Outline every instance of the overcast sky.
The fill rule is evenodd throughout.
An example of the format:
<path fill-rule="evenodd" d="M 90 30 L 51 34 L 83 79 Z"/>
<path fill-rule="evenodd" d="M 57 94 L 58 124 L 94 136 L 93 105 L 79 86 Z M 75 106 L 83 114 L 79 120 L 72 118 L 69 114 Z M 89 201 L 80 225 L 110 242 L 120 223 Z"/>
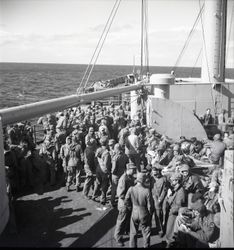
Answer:
<path fill-rule="evenodd" d="M 90 61 L 94 51 L 113 6 L 116 0 L 0 0 L 0 62 L 7 62 L 63 63 L 85 64 Z M 199 0 L 148 0 L 149 46 L 149 59 L 150 65 L 165 66 L 173 66 L 175 63 L 199 12 Z M 103 48 L 97 61 L 97 64 L 119 64 L 132 65 L 134 56 L 136 64 L 140 64 L 140 60 L 141 0 L 122 0 L 119 8 Z M 188 66 L 193 67 L 202 45 L 201 26 L 200 21 L 189 45 L 181 61 L 179 66 Z M 227 67 L 234 67 L 234 33 L 233 29 L 228 44 L 230 51 L 227 56 Z M 229 0 L 228 9 L 228 20 L 230 20 L 234 0 Z M 199 59 L 196 66 L 201 66 L 201 59 Z M 228 25 L 227 29 L 228 35 L 230 30 Z M 200 5 L 204 2 L 201 0 Z"/>

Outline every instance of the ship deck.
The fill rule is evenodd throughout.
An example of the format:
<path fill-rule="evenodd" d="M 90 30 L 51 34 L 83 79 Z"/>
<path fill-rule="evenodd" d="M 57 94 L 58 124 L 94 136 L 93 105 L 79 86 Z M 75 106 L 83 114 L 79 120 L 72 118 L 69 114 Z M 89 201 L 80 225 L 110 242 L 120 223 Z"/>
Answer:
<path fill-rule="evenodd" d="M 118 247 L 114 239 L 114 232 L 116 220 L 118 214 L 118 210 L 107 205 L 103 206 L 96 202 L 89 200 L 83 198 L 82 192 L 75 192 L 75 185 L 70 192 L 67 192 L 64 186 L 59 183 L 53 187 L 47 185 L 40 187 L 34 192 L 29 192 L 17 198 L 14 202 L 16 223 L 17 223 L 17 231 L 13 230 L 14 228 L 7 226 L 0 238 L 0 247 L 73 247 L 79 248 L 84 247 Z M 155 225 L 153 221 L 152 230 L 151 247 L 164 248 L 164 239 L 155 234 Z M 138 246 L 143 247 L 143 239 L 141 234 L 139 234 L 138 241 Z M 124 237 L 125 248 L 129 246 L 129 236 Z"/>

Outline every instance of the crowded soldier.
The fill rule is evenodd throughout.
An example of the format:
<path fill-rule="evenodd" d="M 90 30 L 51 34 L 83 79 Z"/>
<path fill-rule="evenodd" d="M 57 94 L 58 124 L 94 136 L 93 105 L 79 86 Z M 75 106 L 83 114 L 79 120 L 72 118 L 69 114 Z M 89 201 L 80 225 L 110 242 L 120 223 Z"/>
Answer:
<path fill-rule="evenodd" d="M 108 140 L 107 138 L 101 138 L 100 140 L 100 144 L 101 146 L 97 149 L 95 154 L 96 176 L 95 184 L 93 193 L 92 198 L 92 200 L 96 201 L 99 192 L 101 191 L 100 202 L 101 204 L 105 205 L 106 203 L 106 195 L 108 188 L 109 180 L 109 176 L 111 172 L 111 157 L 109 152 L 107 148 Z"/>
<path fill-rule="evenodd" d="M 130 227 L 130 232 L 129 247 L 137 248 L 137 236 L 140 225 L 143 236 L 144 244 L 143 242 L 144 248 L 148 248 L 150 246 L 151 224 L 151 217 L 153 210 L 152 195 L 149 188 L 145 187 L 145 183 L 146 177 L 144 173 L 138 172 L 136 181 L 137 181 L 136 185 L 129 188 L 126 194 L 125 201 L 126 205 L 129 210 L 132 210 L 131 214 Z"/>
<path fill-rule="evenodd" d="M 210 212 L 218 217 L 220 211 L 219 200 L 221 193 L 222 168 L 224 152 L 230 140 L 233 140 L 232 134 L 216 134 L 212 140 L 206 141 L 200 141 L 194 137 L 190 139 L 181 136 L 180 141 L 173 141 L 165 135 L 159 135 L 155 129 L 141 124 L 139 119 L 129 122 L 124 106 L 119 106 L 112 105 L 106 108 L 99 104 L 90 106 L 86 110 L 79 106 L 77 109 L 71 109 L 51 115 L 47 115 L 39 119 L 37 123 L 42 124 L 45 136 L 38 146 L 39 155 L 32 143 L 32 132 L 30 123 L 12 125 L 10 128 L 6 129 L 6 139 L 4 145 L 5 161 L 8 174 L 8 185 L 13 195 L 26 186 L 33 186 L 48 182 L 52 185 L 58 184 L 57 171 L 61 164 L 63 184 L 69 192 L 74 181 L 77 193 L 83 189 L 84 198 L 92 198 L 88 194 L 92 193 L 93 200 L 104 206 L 109 204 L 112 208 L 116 209 L 116 198 L 118 198 L 118 214 L 114 236 L 118 246 L 123 246 L 123 235 L 130 232 L 130 246 L 137 246 L 136 237 L 139 225 L 141 225 L 145 248 L 150 246 L 150 234 L 154 223 L 158 235 L 166 238 L 167 247 L 172 247 L 176 240 L 181 239 L 188 245 L 188 239 L 198 234 L 203 235 L 207 225 L 200 225 L 200 232 L 188 223 L 180 227 L 184 218 L 181 211 L 189 211 L 201 218 L 206 218 Z M 193 173 L 195 164 L 195 159 L 201 162 L 208 162 L 215 166 L 208 171 L 207 181 L 211 184 L 203 185 L 204 177 Z M 203 195 L 202 211 L 191 206 L 193 196 Z M 207 245 L 212 244 L 213 240 L 209 235 L 198 241 Z M 83 184 L 80 178 L 84 170 L 85 175 Z M 207 223 L 208 229 L 212 231 L 212 223 Z M 133 176 L 138 172 L 137 183 Z M 196 240 L 201 236 L 196 236 L 195 245 L 200 245 Z M 203 212 L 203 204 L 206 208 L 206 212 Z M 211 117 L 207 114 L 207 121 Z M 110 189 L 110 198 L 108 194 Z"/>
<path fill-rule="evenodd" d="M 82 165 L 83 161 L 83 152 L 81 146 L 78 142 L 77 137 L 73 136 L 71 138 L 71 142 L 68 149 L 68 155 L 69 157 L 67 165 L 67 170 L 68 174 L 67 175 L 67 184 L 66 182 L 67 191 L 70 191 L 70 187 L 75 177 L 75 184 L 77 193 L 80 189 L 81 181 L 80 181 Z"/>
<path fill-rule="evenodd" d="M 166 196 L 169 185 L 166 177 L 162 175 L 162 171 L 163 167 L 159 164 L 155 164 L 152 168 L 152 176 L 150 180 L 151 181 L 150 185 L 153 199 L 154 203 L 154 213 L 153 213 L 155 220 L 156 230 L 158 234 L 162 237 L 163 235 L 163 219 L 164 217 L 163 212 L 162 205 Z"/>
<path fill-rule="evenodd" d="M 112 167 L 111 172 L 112 176 L 111 189 L 111 203 L 114 208 L 116 206 L 116 202 L 115 200 L 116 196 L 116 192 L 119 180 L 121 176 L 122 176 L 126 169 L 126 166 L 129 161 L 128 157 L 127 156 L 123 151 L 122 147 L 118 144 L 118 143 L 114 145 L 114 151 L 115 153 L 112 159 Z"/>
<path fill-rule="evenodd" d="M 91 186 L 92 188 L 94 184 L 94 178 L 96 170 L 95 161 L 95 154 L 97 147 L 97 141 L 95 136 L 94 129 L 93 127 L 89 127 L 88 133 L 85 138 L 85 143 L 86 147 L 84 153 L 84 168 L 86 176 L 85 175 L 85 180 L 83 190 L 83 194 L 85 198 L 89 198 L 88 194 L 90 190 Z"/>
<path fill-rule="evenodd" d="M 168 190 L 167 195 L 164 201 L 163 208 L 163 212 L 165 215 L 163 219 L 164 231 L 165 229 L 166 235 L 166 239 L 167 247 L 172 247 L 173 238 L 174 230 L 174 226 L 176 219 L 178 215 L 178 212 L 180 208 L 186 206 L 186 194 L 182 184 L 182 176 L 178 173 L 174 173 L 170 178 L 170 180 L 171 184 L 169 189 Z"/>
<path fill-rule="evenodd" d="M 140 141 L 138 136 L 137 135 L 137 131 L 136 127 L 134 127 L 130 130 L 130 134 L 127 138 L 125 142 L 125 152 L 126 154 L 132 162 L 136 165 L 139 172 L 140 172 L 140 154 L 139 156 L 140 150 Z"/>
<path fill-rule="evenodd" d="M 122 176 L 120 177 L 117 188 L 118 206 L 118 215 L 116 223 L 114 237 L 118 245 L 122 246 L 124 245 L 123 240 L 123 236 L 126 232 L 128 235 L 130 228 L 130 222 L 131 210 L 128 209 L 125 203 L 125 197 L 127 192 L 130 187 L 135 185 L 135 176 L 137 168 L 136 167 L 133 163 L 128 163 L 126 167 L 126 169 Z"/>

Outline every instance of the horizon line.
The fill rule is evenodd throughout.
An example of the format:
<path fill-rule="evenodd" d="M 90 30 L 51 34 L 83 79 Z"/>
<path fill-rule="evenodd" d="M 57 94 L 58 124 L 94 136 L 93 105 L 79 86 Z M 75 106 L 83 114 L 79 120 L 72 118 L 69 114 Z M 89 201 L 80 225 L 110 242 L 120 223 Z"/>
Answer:
<path fill-rule="evenodd" d="M 88 63 L 69 63 L 51 62 L 0 62 L 0 64 L 18 64 L 49 64 L 66 65 L 88 65 Z M 99 63 L 101 64 L 96 64 L 96 66 L 122 66 L 137 67 L 141 67 L 141 65 L 137 65 L 123 64 L 103 64 Z M 170 65 L 149 65 L 149 67 L 163 67 L 174 68 L 174 66 Z M 183 65 L 176 67 L 177 68 L 201 68 L 201 65 L 200 67 L 186 66 L 181 66 Z M 227 69 L 234 69 L 234 67 L 232 68 L 224 68 Z M 142 66 L 145 67 L 147 66 Z"/>

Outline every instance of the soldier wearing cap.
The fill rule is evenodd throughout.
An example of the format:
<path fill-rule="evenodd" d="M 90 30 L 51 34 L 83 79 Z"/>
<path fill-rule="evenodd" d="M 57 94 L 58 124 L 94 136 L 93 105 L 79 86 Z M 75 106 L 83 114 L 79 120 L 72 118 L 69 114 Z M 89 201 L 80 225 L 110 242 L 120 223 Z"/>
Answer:
<path fill-rule="evenodd" d="M 67 180 L 67 176 L 68 172 L 67 168 L 68 166 L 69 154 L 71 144 L 72 140 L 71 142 L 71 137 L 67 136 L 66 139 L 66 143 L 61 146 L 60 151 L 60 157 L 62 161 L 63 172 L 63 176 L 64 180 L 63 179 L 64 184 L 64 186 Z"/>
<path fill-rule="evenodd" d="M 161 175 L 163 174 L 161 172 L 163 168 L 164 167 L 159 164 L 155 164 L 152 168 L 151 185 L 150 183 L 152 195 L 154 203 L 154 211 L 156 230 L 157 230 L 159 235 L 162 236 L 163 234 L 163 227 L 162 222 L 163 224 L 163 214 L 162 205 L 167 193 L 168 187 L 169 185 L 166 177 Z"/>
<path fill-rule="evenodd" d="M 73 136 L 71 137 L 72 141 L 70 145 L 69 150 L 68 168 L 68 176 L 66 185 L 69 192 L 69 187 L 70 187 L 74 178 L 75 178 L 75 184 L 77 193 L 80 189 L 80 179 L 81 171 L 83 164 L 83 160 L 84 158 L 82 149 L 77 139 L 77 137 Z"/>
<path fill-rule="evenodd" d="M 133 127 L 131 130 L 131 134 L 126 138 L 125 147 L 125 152 L 126 154 L 132 162 L 136 165 L 139 172 L 141 171 L 140 168 L 140 153 L 141 145 L 139 137 L 138 138 L 136 127 Z"/>
<path fill-rule="evenodd" d="M 167 210 L 163 212 L 168 215 L 167 222 L 163 222 L 166 223 L 166 237 L 167 247 L 170 247 L 173 241 L 174 224 L 180 208 L 185 206 L 186 198 L 185 190 L 184 189 L 182 185 L 182 176 L 178 173 L 174 173 L 170 178 L 172 188 L 167 191 L 169 191 L 163 205 L 165 209 Z"/>
<path fill-rule="evenodd" d="M 179 168 L 178 168 L 182 177 L 182 184 L 186 192 L 186 198 L 188 198 L 189 194 L 199 193 L 197 192 L 203 193 L 204 187 L 198 175 L 191 174 L 190 168 L 188 164 L 183 163 L 183 164 L 180 165 Z"/>
<path fill-rule="evenodd" d="M 226 144 L 221 141 L 221 135 L 219 134 L 215 134 L 213 138 L 213 142 L 211 143 L 210 144 L 210 154 L 208 156 L 210 162 L 214 164 L 218 164 L 222 165 L 224 154 L 224 152 L 226 148 Z"/>
<path fill-rule="evenodd" d="M 189 154 L 194 157 L 198 158 L 199 157 L 199 153 L 200 153 L 203 147 L 203 145 L 201 141 L 197 140 L 197 138 L 195 137 L 193 137 L 189 140 L 191 140 L 190 151 L 190 153 Z"/>
<path fill-rule="evenodd" d="M 138 171 L 137 178 L 137 184 L 134 186 L 129 188 L 125 198 L 125 202 L 126 206 L 133 210 L 132 211 L 130 223 L 130 234 L 129 247 L 137 247 L 137 236 L 139 228 L 140 225 L 143 236 L 144 246 L 145 248 L 150 247 L 151 221 L 151 215 L 153 211 L 153 206 L 152 195 L 150 189 L 145 187 L 144 184 L 146 176 L 144 173 L 139 173 Z"/>
<path fill-rule="evenodd" d="M 95 154 L 96 175 L 96 177 L 94 189 L 92 198 L 95 202 L 97 197 L 100 190 L 101 190 L 100 203 L 104 205 L 105 205 L 106 201 L 106 195 L 108 188 L 109 181 L 109 177 L 111 172 L 111 157 L 107 147 L 108 140 L 104 138 L 103 137 L 100 141 L 101 147 L 98 148 Z"/>
<path fill-rule="evenodd" d="M 207 210 L 205 206 L 201 200 L 197 200 L 197 201 L 191 204 L 190 208 L 194 210 L 196 214 L 196 218 L 189 224 L 185 224 L 179 228 L 177 239 L 178 244 L 179 243 L 178 247 L 191 248 L 191 247 L 200 248 L 209 248 L 209 243 L 215 242 L 219 237 L 219 220 L 216 219 L 218 218 L 215 214 L 208 211 Z"/>
<path fill-rule="evenodd" d="M 95 153 L 97 146 L 97 141 L 95 136 L 94 129 L 93 127 L 90 127 L 88 131 L 89 131 L 87 135 L 85 137 L 85 143 L 86 147 L 84 153 L 84 169 L 86 174 L 84 186 L 83 190 L 83 194 L 85 198 L 89 198 L 88 196 L 91 186 L 93 186 L 94 181 L 95 169 L 96 171 L 95 162 Z"/>
<path fill-rule="evenodd" d="M 119 180 L 122 175 L 125 172 L 127 163 L 129 162 L 129 160 L 127 156 L 123 151 L 122 147 L 117 143 L 114 147 L 114 155 L 112 159 L 112 167 L 111 172 L 112 176 L 111 189 L 111 202 L 112 206 L 116 206 L 115 205 L 116 192 Z"/>
<path fill-rule="evenodd" d="M 14 124 L 16 125 L 10 125 L 10 127 L 7 131 L 9 138 L 9 143 L 12 145 L 19 145 L 20 141 L 20 133 L 19 129 L 18 124 Z"/>
<path fill-rule="evenodd" d="M 180 160 L 181 162 L 182 157 L 180 148 L 179 144 L 175 144 L 173 147 L 173 157 L 167 166 L 167 169 L 170 169 L 170 171 L 175 171 L 178 164 L 177 164 Z"/>
<path fill-rule="evenodd" d="M 115 154 L 115 150 L 114 149 L 116 142 L 114 139 L 109 139 L 108 144 L 108 149 L 111 157 L 111 161 L 112 163 Z M 109 185 L 107 193 L 107 195 L 111 194 L 112 186 L 112 172 L 109 177 Z M 112 164 L 113 166 L 113 163 Z"/>
<path fill-rule="evenodd" d="M 131 210 L 128 210 L 124 202 L 126 194 L 129 188 L 135 184 L 135 176 L 137 168 L 136 167 L 133 163 L 129 163 L 126 165 L 126 169 L 123 175 L 120 177 L 117 188 L 118 205 L 118 209 L 119 213 L 117 219 L 114 236 L 115 239 L 118 244 L 119 245 L 123 246 L 122 235 L 123 237 L 124 233 L 129 231 L 129 227 L 130 221 Z"/>
<path fill-rule="evenodd" d="M 50 185 L 55 185 L 56 179 L 56 161 L 57 163 L 56 155 L 56 151 L 55 144 L 51 135 L 47 140 L 43 143 L 41 148 L 39 154 L 44 156 L 48 166 L 49 166 L 50 178 Z"/>

